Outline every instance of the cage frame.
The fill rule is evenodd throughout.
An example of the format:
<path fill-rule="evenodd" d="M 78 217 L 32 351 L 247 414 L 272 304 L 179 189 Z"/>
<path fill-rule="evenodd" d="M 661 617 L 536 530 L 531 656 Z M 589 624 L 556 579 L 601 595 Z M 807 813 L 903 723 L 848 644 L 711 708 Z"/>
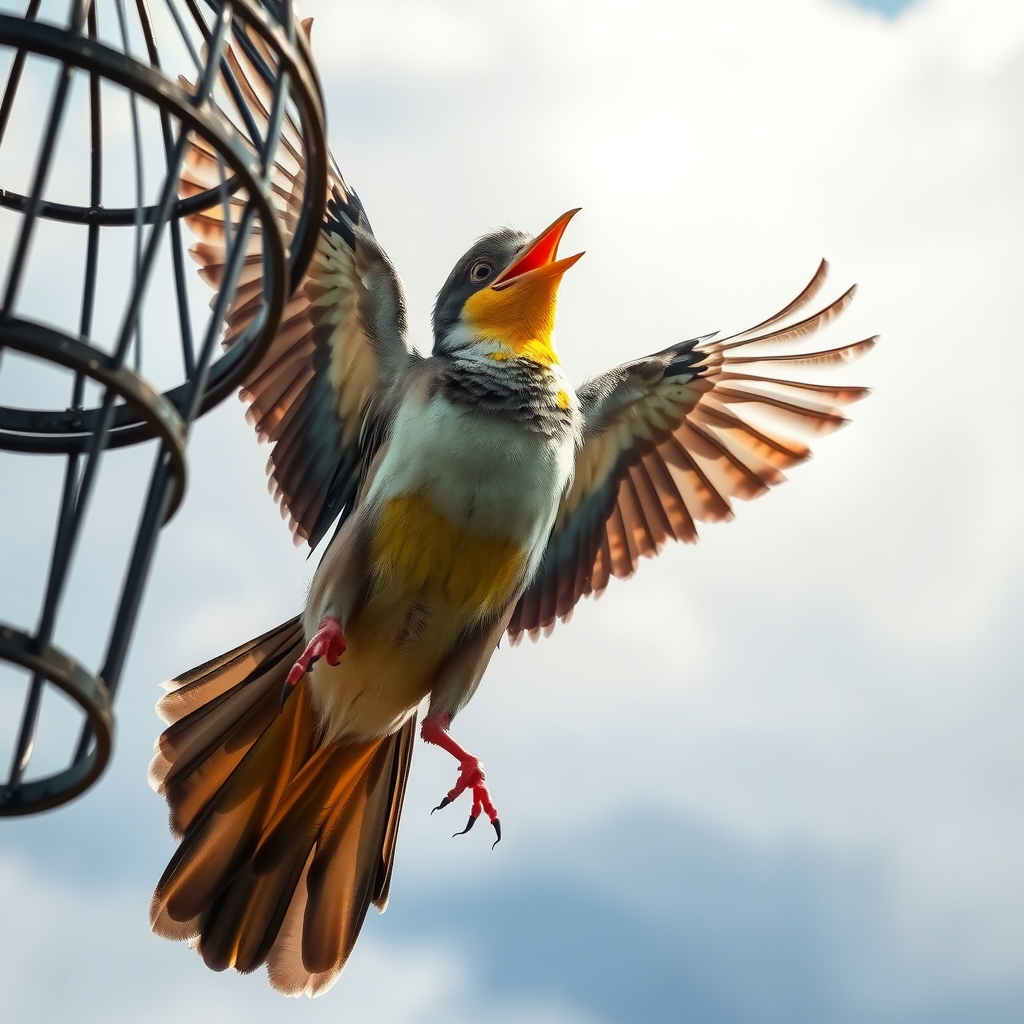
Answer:
<path fill-rule="evenodd" d="M 0 816 L 30 814 L 60 805 L 90 788 L 110 761 L 114 731 L 113 705 L 160 529 L 178 509 L 186 489 L 188 433 L 194 420 L 228 396 L 265 353 L 277 329 L 289 297 L 301 281 L 315 249 L 325 205 L 328 163 L 322 96 L 307 38 L 296 17 L 294 0 L 166 0 L 184 37 L 179 3 L 204 36 L 204 66 L 187 40 L 197 71 L 194 92 L 165 75 L 146 0 L 133 0 L 149 56 L 149 64 L 98 40 L 96 0 L 73 0 L 67 27 L 35 20 L 42 0 L 29 0 L 24 18 L 0 13 L 0 45 L 16 50 L 0 105 L 0 146 L 29 54 L 60 64 L 28 194 L 0 190 L 0 206 L 21 214 L 21 229 L 0 300 L 0 361 L 6 348 L 74 371 L 72 402 L 64 409 L 24 409 L 0 406 L 0 450 L 67 459 L 42 608 L 34 631 L 0 621 L 0 660 L 25 669 L 31 676 L 6 784 L 0 781 Z M 159 445 L 100 670 L 92 672 L 52 642 L 56 617 L 103 452 L 156 439 Z M 120 85 L 133 97 L 150 101 L 159 111 L 166 167 L 157 203 L 107 209 L 101 203 L 103 164 L 101 81 Z M 37 221 L 52 220 L 84 226 L 88 236 L 78 335 L 12 314 Z M 185 380 L 162 393 L 126 363 L 164 231 L 169 231 Z M 193 345 L 181 225 L 183 218 L 227 202 L 243 192 L 246 205 L 226 249 L 224 269 L 200 347 Z M 97 281 L 100 230 L 133 225 L 141 239 L 144 224 L 150 227 L 113 354 L 89 343 Z M 90 205 L 80 206 L 43 200 L 73 74 L 88 75 L 90 123 Z M 58 688 L 80 707 L 86 717 L 68 767 L 38 778 L 26 779 L 47 684 Z M 272 172 L 289 100 L 299 115 L 304 180 L 300 215 L 290 230 L 274 202 Z M 263 303 L 251 326 L 217 359 L 215 352 L 257 219 L 259 224 Z M 186 145 L 194 132 L 223 159 L 219 184 L 192 196 L 178 195 Z M 273 89 L 263 133 L 225 57 L 229 45 L 243 48 Z M 210 100 L 218 80 L 227 89 L 246 132 Z M 103 402 L 90 409 L 81 405 L 86 379 L 102 386 Z M 142 148 L 136 121 L 133 139 L 137 161 Z M 113 0 L 123 20 L 127 0 Z"/>

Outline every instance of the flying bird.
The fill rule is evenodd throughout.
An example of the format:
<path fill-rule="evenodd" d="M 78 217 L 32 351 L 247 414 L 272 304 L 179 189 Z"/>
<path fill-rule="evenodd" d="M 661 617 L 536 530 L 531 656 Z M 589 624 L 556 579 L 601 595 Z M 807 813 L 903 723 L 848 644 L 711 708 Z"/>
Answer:
<path fill-rule="evenodd" d="M 485 815 L 498 842 L 502 826 L 482 763 L 452 736 L 452 721 L 473 695 L 502 636 L 548 633 L 584 596 L 601 594 L 612 576 L 624 579 L 668 540 L 696 541 L 696 523 L 731 519 L 733 500 L 758 497 L 811 453 L 802 437 L 828 432 L 845 423 L 840 407 L 864 397 L 866 389 L 801 380 L 801 372 L 845 364 L 872 348 L 875 338 L 810 351 L 803 342 L 848 307 L 854 288 L 808 313 L 827 275 L 824 260 L 794 301 L 746 332 L 683 340 L 573 387 L 562 367 L 553 336 L 559 280 L 583 254 L 558 255 L 573 209 L 535 236 L 502 228 L 476 241 L 450 271 L 433 308 L 433 353 L 425 358 L 411 344 L 401 280 L 372 232 L 363 207 L 332 161 L 326 211 L 312 265 L 288 304 L 279 332 L 240 392 L 259 437 L 273 445 L 267 466 L 273 492 L 297 540 L 315 548 L 333 529 L 300 616 L 170 681 L 157 709 L 168 725 L 157 742 L 149 780 L 169 803 L 171 830 L 181 841 L 152 896 L 151 923 L 157 934 L 193 943 L 211 969 L 249 972 L 266 963 L 272 987 L 286 994 L 319 994 L 337 980 L 370 905 L 385 909 L 419 709 L 427 701 L 420 736 L 454 756 L 458 771 L 435 811 L 468 796 L 468 830 Z M 241 217 L 243 199 L 190 217 L 202 278 L 216 286 L 224 273 L 226 219 Z M 288 120 L 274 173 L 275 193 L 286 222 L 295 224 L 304 176 L 295 124 Z M 232 345 L 260 311 L 262 259 L 256 235 L 227 319 L 225 345 Z M 220 171 L 215 151 L 197 137 L 190 144 L 180 189 L 184 196 L 217 185 Z M 266 122 L 271 99 L 250 53 L 237 46 L 227 56 L 257 119 Z"/>

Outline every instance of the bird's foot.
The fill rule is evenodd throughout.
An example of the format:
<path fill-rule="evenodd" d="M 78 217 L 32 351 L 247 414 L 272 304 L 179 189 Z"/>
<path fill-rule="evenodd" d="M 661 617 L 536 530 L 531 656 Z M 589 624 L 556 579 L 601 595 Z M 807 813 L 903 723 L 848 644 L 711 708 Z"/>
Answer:
<path fill-rule="evenodd" d="M 295 687 L 302 678 L 320 658 L 326 658 L 329 665 L 337 665 L 340 658 L 346 649 L 346 643 L 339 620 L 333 616 L 326 616 L 321 622 L 318 630 L 295 663 L 289 673 L 282 690 L 281 703 L 282 708 Z"/>
<path fill-rule="evenodd" d="M 481 813 L 486 813 L 496 835 L 492 848 L 501 840 L 501 826 L 497 810 L 492 801 L 486 783 L 486 778 L 481 760 L 468 752 L 452 739 L 448 732 L 451 717 L 444 713 L 425 718 L 421 728 L 421 736 L 425 741 L 441 747 L 453 755 L 459 762 L 460 769 L 458 781 L 431 812 L 440 810 L 452 803 L 465 791 L 471 791 L 473 800 L 470 814 L 466 827 L 453 835 L 464 835 L 472 828 Z"/>

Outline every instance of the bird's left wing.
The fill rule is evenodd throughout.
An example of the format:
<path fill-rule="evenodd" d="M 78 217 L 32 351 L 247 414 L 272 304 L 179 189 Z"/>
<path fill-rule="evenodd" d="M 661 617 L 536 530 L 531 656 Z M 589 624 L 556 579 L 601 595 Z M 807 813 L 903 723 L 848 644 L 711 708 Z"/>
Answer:
<path fill-rule="evenodd" d="M 332 158 L 328 174 L 326 212 L 310 267 L 286 306 L 280 327 L 265 355 L 243 382 L 240 396 L 249 406 L 247 414 L 260 439 L 274 444 L 267 466 L 272 492 L 297 541 L 315 547 L 339 514 L 349 511 L 384 424 L 402 394 L 415 354 L 408 340 L 404 291 L 394 268 L 375 239 L 358 196 L 345 182 Z M 245 199 L 235 196 L 186 219 L 200 240 L 191 250 L 204 280 L 218 288 L 225 269 L 225 223 L 230 231 L 243 214 Z M 286 116 L 273 172 L 273 198 L 289 234 L 298 222 L 305 175 L 299 131 L 292 118 Z M 261 39 L 250 33 L 226 49 L 225 59 L 241 89 L 247 109 L 262 131 L 266 129 L 272 97 L 260 69 Z M 263 297 L 261 241 L 258 226 L 253 230 L 235 296 L 226 316 L 225 347 L 230 347 L 260 313 Z M 185 197 L 218 186 L 224 172 L 214 149 L 196 134 L 189 143 L 178 192 Z"/>
<path fill-rule="evenodd" d="M 813 369 L 845 364 L 872 348 L 875 338 L 821 351 L 801 351 L 797 343 L 834 320 L 852 300 L 855 287 L 810 316 L 794 321 L 794 315 L 812 301 L 826 278 L 827 264 L 824 260 L 807 286 L 787 307 L 748 331 L 719 340 L 711 336 L 690 340 L 615 369 L 586 384 L 578 393 L 584 420 L 583 442 L 577 452 L 574 479 L 562 498 L 541 566 L 514 610 L 507 629 L 514 643 L 524 633 L 549 632 L 557 619 L 567 620 L 580 597 L 605 590 L 610 577 L 630 577 L 641 556 L 654 556 L 668 539 L 696 541 L 695 522 L 732 518 L 731 499 L 752 499 L 786 478 L 781 470 L 807 459 L 811 451 L 798 435 L 827 433 L 846 422 L 838 407 L 862 398 L 868 390 L 777 377 L 782 368 Z"/>

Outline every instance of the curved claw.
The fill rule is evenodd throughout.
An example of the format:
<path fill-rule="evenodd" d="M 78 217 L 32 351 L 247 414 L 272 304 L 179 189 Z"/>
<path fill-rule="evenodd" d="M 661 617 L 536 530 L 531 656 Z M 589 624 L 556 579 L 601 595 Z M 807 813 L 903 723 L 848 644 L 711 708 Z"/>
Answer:
<path fill-rule="evenodd" d="M 471 814 L 464 830 L 463 830 L 452 835 L 453 838 L 459 835 L 462 835 L 468 833 L 475 823 L 477 817 Z"/>
<path fill-rule="evenodd" d="M 303 651 L 289 672 L 281 692 L 281 708 L 283 708 L 288 698 L 302 678 L 321 658 L 325 658 L 329 665 L 336 666 L 347 646 L 340 623 L 334 616 L 325 616 L 317 632 Z"/>
<path fill-rule="evenodd" d="M 465 828 L 453 835 L 463 835 L 470 831 L 479 816 L 485 812 L 494 829 L 496 837 L 491 849 L 501 841 L 501 827 L 497 811 L 490 797 L 483 766 L 480 759 L 468 752 L 452 739 L 448 731 L 452 719 L 448 712 L 439 712 L 424 719 L 421 732 L 424 741 L 440 747 L 452 755 L 459 763 L 459 775 L 455 785 L 430 813 L 440 810 L 457 800 L 464 792 L 471 791 L 473 800 L 469 819 Z"/>
<path fill-rule="evenodd" d="M 283 711 L 286 702 L 296 686 L 296 682 L 292 682 L 290 676 L 283 685 L 280 700 L 280 710 Z"/>

